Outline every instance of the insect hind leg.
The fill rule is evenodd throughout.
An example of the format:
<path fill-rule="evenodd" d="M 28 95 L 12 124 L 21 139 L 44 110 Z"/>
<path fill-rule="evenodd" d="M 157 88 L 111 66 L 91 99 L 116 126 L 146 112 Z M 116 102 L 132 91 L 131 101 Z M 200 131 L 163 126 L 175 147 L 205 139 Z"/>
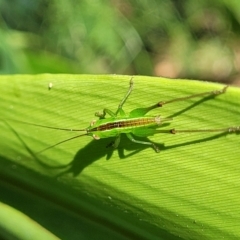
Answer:
<path fill-rule="evenodd" d="M 222 94 L 223 94 L 228 90 L 226 89 L 230 86 L 224 86 L 223 88 L 219 90 L 215 90 L 207 92 L 197 93 L 199 94 L 194 94 L 184 97 L 177 98 L 167 101 L 161 101 L 156 104 L 157 105 L 152 106 L 152 110 L 153 108 L 162 107 L 164 105 L 169 104 L 175 102 L 184 101 L 188 99 L 197 98 L 195 97 L 212 96 L 216 96 Z"/>
<path fill-rule="evenodd" d="M 161 107 L 165 106 L 164 105 L 176 102 L 183 101 L 194 98 L 208 96 L 216 96 L 222 94 L 224 94 L 227 90 L 228 86 L 224 86 L 222 89 L 218 90 L 211 91 L 207 92 L 197 93 L 199 94 L 193 94 L 188 96 L 177 98 L 171 100 L 165 101 L 161 101 L 149 107 L 144 108 L 140 108 L 134 109 L 134 110 L 130 112 L 130 116 L 133 117 L 137 117 L 146 115 L 148 112 L 154 109 Z"/>
<path fill-rule="evenodd" d="M 161 151 L 159 149 L 154 143 L 150 142 L 137 140 L 131 135 L 133 134 L 128 133 L 126 134 L 127 136 L 132 142 L 146 145 L 152 146 L 153 148 L 157 153 Z"/>

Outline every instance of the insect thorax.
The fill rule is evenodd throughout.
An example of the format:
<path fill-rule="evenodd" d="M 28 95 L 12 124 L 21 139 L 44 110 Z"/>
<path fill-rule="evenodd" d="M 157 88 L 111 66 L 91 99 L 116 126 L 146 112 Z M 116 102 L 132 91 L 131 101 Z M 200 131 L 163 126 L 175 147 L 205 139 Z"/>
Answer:
<path fill-rule="evenodd" d="M 90 135 L 94 134 L 100 137 L 101 138 L 112 136 L 117 136 L 122 133 L 129 133 L 133 131 L 134 129 L 138 128 L 147 127 L 151 127 L 156 126 L 161 124 L 161 121 L 160 116 L 153 117 L 149 117 L 145 116 L 145 117 L 134 118 L 116 119 L 110 118 L 112 119 L 101 119 L 96 121 L 96 123 L 87 130 Z"/>

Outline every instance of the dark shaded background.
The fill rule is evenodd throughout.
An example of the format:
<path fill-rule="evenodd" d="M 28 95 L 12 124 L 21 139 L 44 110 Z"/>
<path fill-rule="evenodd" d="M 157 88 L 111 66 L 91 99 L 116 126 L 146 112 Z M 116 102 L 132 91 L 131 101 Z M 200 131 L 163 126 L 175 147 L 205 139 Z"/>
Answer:
<path fill-rule="evenodd" d="M 29 73 L 88 73 L 95 74 L 106 73 L 151 75 L 178 78 L 189 78 L 223 82 L 229 84 L 240 84 L 239 72 L 240 68 L 240 1 L 214 0 L 203 0 L 199 1 L 189 0 L 182 1 L 172 0 L 114 0 L 110 1 L 98 0 L 10 0 L 0 0 L 0 74 Z"/>

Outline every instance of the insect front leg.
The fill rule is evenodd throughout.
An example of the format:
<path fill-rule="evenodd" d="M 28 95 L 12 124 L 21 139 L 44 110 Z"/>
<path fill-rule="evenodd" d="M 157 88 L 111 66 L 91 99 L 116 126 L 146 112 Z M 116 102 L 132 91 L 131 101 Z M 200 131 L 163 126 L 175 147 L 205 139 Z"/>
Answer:
<path fill-rule="evenodd" d="M 106 114 L 108 114 L 112 117 L 116 117 L 116 114 L 110 110 L 108 109 L 103 109 L 103 113 L 97 112 L 96 111 L 95 116 L 99 117 L 100 119 L 104 119 Z"/>
<path fill-rule="evenodd" d="M 126 134 L 127 136 L 132 142 L 141 144 L 148 145 L 152 146 L 156 152 L 157 152 L 161 151 L 159 149 L 154 143 L 143 141 L 138 140 L 134 139 L 135 138 L 131 135 L 133 134 L 128 133 Z"/>

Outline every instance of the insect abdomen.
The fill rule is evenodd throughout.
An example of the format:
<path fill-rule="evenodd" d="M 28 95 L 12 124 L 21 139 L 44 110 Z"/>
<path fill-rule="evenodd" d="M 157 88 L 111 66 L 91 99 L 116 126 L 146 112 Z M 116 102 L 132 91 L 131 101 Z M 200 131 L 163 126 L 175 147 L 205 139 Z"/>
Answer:
<path fill-rule="evenodd" d="M 156 126 L 160 124 L 160 117 L 159 116 L 155 117 L 146 117 L 130 119 L 123 119 L 119 120 L 117 119 L 112 122 L 103 123 L 99 125 L 88 130 L 89 134 L 95 132 L 101 138 L 112 136 L 116 136 L 120 134 L 121 133 L 128 133 L 133 131 L 133 129 L 144 127 Z M 104 133 L 106 133 L 106 137 Z"/>

